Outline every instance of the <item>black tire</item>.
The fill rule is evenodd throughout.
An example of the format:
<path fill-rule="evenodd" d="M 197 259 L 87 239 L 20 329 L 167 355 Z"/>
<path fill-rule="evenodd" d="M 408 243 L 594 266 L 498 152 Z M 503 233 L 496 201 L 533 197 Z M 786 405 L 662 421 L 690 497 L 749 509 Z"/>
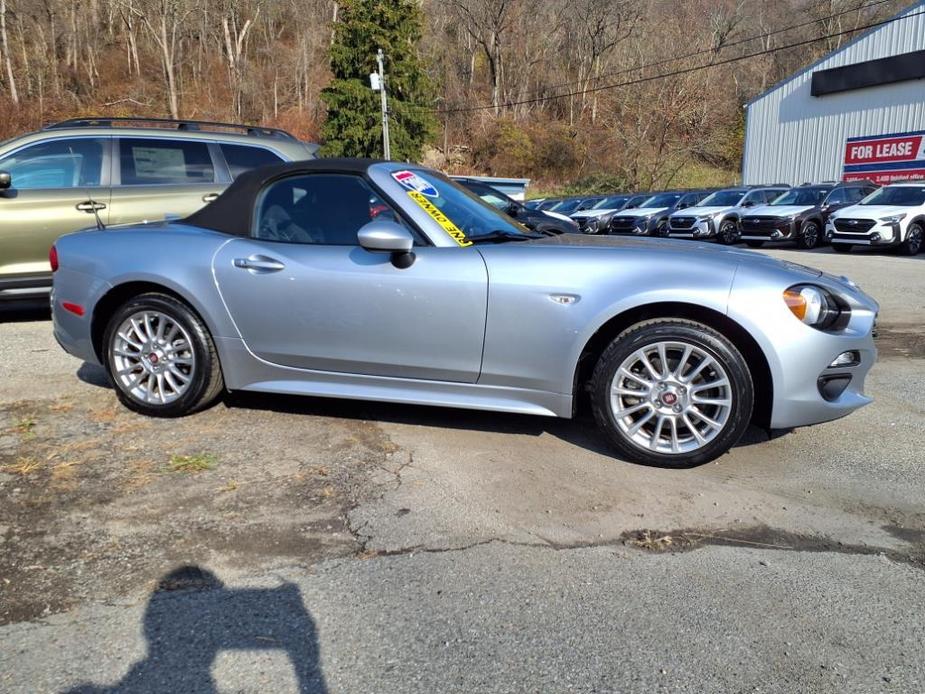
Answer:
<path fill-rule="evenodd" d="M 656 226 L 654 235 L 658 237 L 667 238 L 669 235 L 669 227 L 667 219 L 659 220 Z"/>
<path fill-rule="evenodd" d="M 725 219 L 720 224 L 717 234 L 717 238 L 723 245 L 733 245 L 739 241 L 740 233 L 738 222 L 734 219 Z"/>
<path fill-rule="evenodd" d="M 754 404 L 754 384 L 745 360 L 732 342 L 715 330 L 703 324 L 687 320 L 666 318 L 644 322 L 631 327 L 616 337 L 600 356 L 593 373 L 591 387 L 592 409 L 597 425 L 621 458 L 640 464 L 671 468 L 687 468 L 708 462 L 725 453 L 740 440 L 750 423 Z M 614 414 L 611 399 L 611 388 L 618 371 L 639 350 L 661 342 L 680 343 L 694 347 L 715 360 L 726 374 L 731 402 L 726 421 L 711 440 L 695 450 L 676 453 L 654 451 L 634 441 L 621 428 Z M 660 440 L 661 427 L 653 438 Z M 668 357 L 669 369 L 673 365 Z"/>
<path fill-rule="evenodd" d="M 130 299 L 117 309 L 108 322 L 103 339 L 103 359 L 118 398 L 127 408 L 145 415 L 159 417 L 177 417 L 187 415 L 205 408 L 212 404 L 224 390 L 224 383 L 218 356 L 212 339 L 204 323 L 189 306 L 169 295 L 158 293 L 146 293 Z M 189 336 L 189 349 L 184 349 L 183 354 L 189 354 L 192 358 L 185 389 L 176 399 L 166 403 L 146 402 L 139 399 L 118 376 L 117 371 L 117 341 L 122 339 L 118 334 L 119 327 L 133 316 L 143 312 L 155 312 L 165 316 Z M 142 376 L 149 366 L 140 364 L 129 376 Z M 169 357 L 161 356 L 161 368 L 170 368 L 163 360 Z M 145 360 L 142 349 L 138 354 Z M 138 341 L 136 333 L 133 340 Z"/>
<path fill-rule="evenodd" d="M 748 240 L 745 243 L 749 248 L 758 249 L 762 248 L 765 243 L 764 241 Z"/>
<path fill-rule="evenodd" d="M 846 254 L 851 252 L 853 248 L 853 244 L 836 243 L 832 243 L 831 245 L 834 251 L 838 253 Z"/>
<path fill-rule="evenodd" d="M 906 239 L 900 244 L 899 249 L 900 253 L 904 255 L 911 256 L 917 255 L 922 249 L 925 238 L 925 232 L 921 223 L 916 222 L 911 224 L 908 228 L 906 234 Z"/>
<path fill-rule="evenodd" d="M 798 247 L 805 250 L 811 250 L 820 246 L 823 239 L 823 233 L 822 228 L 819 222 L 815 220 L 808 220 L 803 223 L 797 242 Z"/>

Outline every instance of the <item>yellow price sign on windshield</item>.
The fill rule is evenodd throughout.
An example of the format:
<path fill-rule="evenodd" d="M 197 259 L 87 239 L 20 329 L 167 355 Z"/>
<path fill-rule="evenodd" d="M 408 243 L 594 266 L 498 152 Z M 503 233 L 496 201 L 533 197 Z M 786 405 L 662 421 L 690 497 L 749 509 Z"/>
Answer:
<path fill-rule="evenodd" d="M 472 241 L 468 240 L 463 232 L 424 195 L 417 191 L 408 191 L 408 195 L 442 228 L 454 239 L 459 246 L 465 247 L 473 245 Z"/>

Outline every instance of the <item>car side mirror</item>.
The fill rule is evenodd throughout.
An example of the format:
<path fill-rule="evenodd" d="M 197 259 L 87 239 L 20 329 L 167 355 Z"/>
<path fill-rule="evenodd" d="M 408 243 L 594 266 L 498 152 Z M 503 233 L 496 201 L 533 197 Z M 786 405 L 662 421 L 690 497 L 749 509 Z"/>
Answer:
<path fill-rule="evenodd" d="M 400 224 L 387 220 L 373 220 L 360 228 L 357 234 L 359 245 L 366 250 L 372 252 L 390 252 L 392 256 L 392 264 L 402 269 L 409 267 L 413 264 L 415 257 L 412 251 L 414 240 L 410 232 Z"/>
<path fill-rule="evenodd" d="M 752 201 L 746 201 L 742 203 L 742 207 L 748 208 L 753 207 L 755 203 Z"/>
<path fill-rule="evenodd" d="M 12 182 L 11 173 L 4 171 L 0 171 L 0 190 L 4 190 L 8 189 L 12 186 Z"/>

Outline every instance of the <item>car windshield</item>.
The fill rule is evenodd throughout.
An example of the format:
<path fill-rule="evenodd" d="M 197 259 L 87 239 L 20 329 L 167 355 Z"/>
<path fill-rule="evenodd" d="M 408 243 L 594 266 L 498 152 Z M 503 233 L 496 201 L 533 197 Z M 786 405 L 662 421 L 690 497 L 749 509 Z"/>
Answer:
<path fill-rule="evenodd" d="M 526 239 L 534 237 L 531 232 L 466 188 L 433 171 L 425 170 L 406 170 L 393 172 L 392 177 L 408 190 L 411 205 L 417 204 L 443 227 L 447 227 L 447 221 L 470 240 L 491 236 L 493 241 L 503 240 L 507 237 L 513 239 Z"/>
<path fill-rule="evenodd" d="M 925 186 L 921 187 L 917 186 L 887 186 L 876 191 L 859 203 L 861 205 L 873 205 L 912 206 L 919 206 L 925 204 Z"/>
<path fill-rule="evenodd" d="M 707 207 L 716 206 L 714 207 L 734 206 L 738 204 L 746 194 L 746 191 L 734 190 L 724 190 L 715 192 L 703 200 L 699 206 Z"/>
<path fill-rule="evenodd" d="M 651 197 L 646 200 L 641 204 L 641 208 L 662 208 L 674 206 L 680 198 L 682 194 L 672 193 L 666 193 L 664 194 L 658 194 Z"/>
<path fill-rule="evenodd" d="M 489 204 L 497 209 L 505 211 L 511 208 L 512 200 L 487 184 L 468 182 L 462 183 L 463 187 L 468 189 Z"/>
<path fill-rule="evenodd" d="M 773 206 L 796 205 L 809 205 L 813 206 L 821 204 L 830 191 L 830 188 L 796 188 L 790 190 L 776 198 L 769 204 Z"/>
<path fill-rule="evenodd" d="M 578 208 L 582 201 L 579 199 L 572 199 L 559 202 L 550 209 L 557 212 L 564 213 L 572 212 Z"/>
<path fill-rule="evenodd" d="M 619 209 L 627 202 L 628 198 L 627 196 L 612 196 L 603 199 L 595 204 L 591 209 Z"/>

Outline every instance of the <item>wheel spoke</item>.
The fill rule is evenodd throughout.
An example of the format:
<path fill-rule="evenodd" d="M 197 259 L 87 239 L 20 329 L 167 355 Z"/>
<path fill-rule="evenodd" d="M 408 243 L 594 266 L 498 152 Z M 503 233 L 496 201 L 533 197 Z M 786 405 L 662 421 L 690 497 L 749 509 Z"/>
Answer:
<path fill-rule="evenodd" d="M 716 399 L 714 398 L 695 398 L 691 398 L 693 403 L 699 405 L 715 406 L 720 407 L 727 407 L 731 405 L 731 399 L 727 398 Z"/>
<path fill-rule="evenodd" d="M 654 380 L 659 380 L 661 377 L 661 372 L 656 371 L 649 359 L 649 357 L 644 349 L 639 351 L 635 354 L 638 355 L 638 359 Z"/>
<path fill-rule="evenodd" d="M 695 385 L 690 388 L 691 394 L 693 395 L 700 392 L 721 388 L 729 387 L 729 382 L 726 378 L 722 378 L 715 381 Z"/>
<path fill-rule="evenodd" d="M 680 444 L 677 427 L 677 418 L 670 418 L 669 420 L 671 431 L 671 444 L 672 452 L 675 453 L 680 452 Z"/>
<path fill-rule="evenodd" d="M 716 362 L 708 355 L 703 355 L 703 359 L 701 361 L 684 380 L 689 383 L 690 383 L 706 368 Z"/>
<path fill-rule="evenodd" d="M 713 419 L 705 415 L 695 407 L 692 407 L 689 411 L 689 413 L 695 416 L 715 429 L 720 427 L 720 423 Z"/>
<path fill-rule="evenodd" d="M 657 350 L 659 357 L 661 369 L 660 370 L 659 378 L 669 377 L 670 373 L 668 366 L 667 351 L 665 343 L 658 343 Z"/>
<path fill-rule="evenodd" d="M 683 375 L 684 369 L 687 365 L 687 363 L 694 349 L 689 345 L 686 345 L 682 356 L 672 374 L 674 376 L 680 379 Z"/>
<path fill-rule="evenodd" d="M 660 415 L 656 423 L 649 446 L 651 450 L 657 450 L 660 440 L 663 427 L 667 418 L 664 416 Z"/>
<path fill-rule="evenodd" d="M 654 385 L 652 381 L 647 380 L 625 368 L 621 368 L 618 373 L 623 376 L 643 385 L 647 388 L 650 388 Z"/>
<path fill-rule="evenodd" d="M 128 347 L 129 346 L 136 350 L 136 354 L 129 354 L 127 353 L 123 356 L 138 356 L 141 352 L 143 347 L 142 344 L 135 341 L 128 337 L 127 333 L 121 332 L 116 333 Z"/>
<path fill-rule="evenodd" d="M 696 439 L 700 445 L 707 443 L 706 439 L 700 432 L 690 419 L 686 412 L 682 417 L 682 418 L 686 427 L 692 434 Z"/>
<path fill-rule="evenodd" d="M 644 402 L 628 408 L 614 413 L 615 418 L 619 419 L 623 419 L 623 418 L 647 408 L 651 410 L 652 407 L 650 403 Z"/>
<path fill-rule="evenodd" d="M 635 422 L 635 423 L 628 431 L 629 436 L 633 436 L 641 430 L 643 426 L 653 418 L 657 415 L 654 410 L 650 409 L 645 415 Z"/>

